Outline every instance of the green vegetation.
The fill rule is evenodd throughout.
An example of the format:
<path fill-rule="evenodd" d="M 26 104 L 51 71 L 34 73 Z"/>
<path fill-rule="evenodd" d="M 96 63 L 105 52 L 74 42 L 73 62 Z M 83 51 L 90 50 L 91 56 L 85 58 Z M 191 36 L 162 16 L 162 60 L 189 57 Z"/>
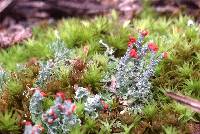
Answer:
<path fill-rule="evenodd" d="M 13 96 L 17 95 L 22 93 L 23 89 L 23 88 L 22 84 L 18 81 L 10 81 L 6 84 L 9 86 L 7 86 L 9 93 Z"/>
<path fill-rule="evenodd" d="M 174 127 L 170 126 L 166 126 L 164 127 L 163 128 L 165 133 L 163 134 L 178 134 L 179 133 L 177 129 Z"/>
<path fill-rule="evenodd" d="M 18 126 L 19 122 L 18 114 L 14 112 L 11 110 L 10 111 L 6 110 L 5 112 L 0 113 L 0 132 L 3 133 L 7 133 L 14 134 L 19 133 L 19 131 L 20 127 Z"/>
<path fill-rule="evenodd" d="M 156 103 L 152 103 L 154 104 L 150 104 L 146 105 L 144 109 L 143 110 L 145 118 L 150 119 L 151 119 L 155 116 L 156 112 L 158 109 L 156 105 Z"/>

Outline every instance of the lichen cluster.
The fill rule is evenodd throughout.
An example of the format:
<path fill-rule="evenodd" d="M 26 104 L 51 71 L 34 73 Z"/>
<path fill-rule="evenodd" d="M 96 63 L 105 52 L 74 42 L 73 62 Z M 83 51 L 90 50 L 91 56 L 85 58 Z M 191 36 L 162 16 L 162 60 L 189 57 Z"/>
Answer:
<path fill-rule="evenodd" d="M 47 111 L 43 111 L 42 102 L 45 96 L 45 93 L 40 91 L 40 89 L 35 89 L 35 91 L 31 99 L 30 104 L 30 108 L 31 118 L 34 123 L 39 126 L 39 124 L 44 124 L 44 128 L 46 128 L 47 133 L 51 134 L 68 133 L 72 127 L 73 127 L 77 124 L 80 124 L 81 121 L 77 117 L 75 114 L 76 105 L 71 102 L 71 100 L 65 100 L 65 95 L 62 93 L 57 93 L 54 101 L 54 105 L 50 107 Z M 26 124 L 25 131 L 25 133 L 29 131 L 32 131 L 32 134 L 38 134 L 41 132 L 36 132 L 35 128 L 33 127 L 26 127 L 31 125 L 30 124 Z"/>
<path fill-rule="evenodd" d="M 158 53 L 158 47 L 155 43 L 151 42 L 147 43 L 143 45 L 144 41 L 144 37 L 148 35 L 148 31 L 141 31 L 137 41 L 135 37 L 129 37 L 128 47 L 124 55 L 124 56 L 119 59 L 115 58 L 112 54 L 112 49 L 108 48 L 105 54 L 110 53 L 110 64 L 115 64 L 112 66 L 117 66 L 114 68 L 115 72 L 116 73 L 107 73 L 106 75 L 106 79 L 110 78 L 110 82 L 111 82 L 110 86 L 106 87 L 112 92 L 113 92 L 119 97 L 127 102 L 128 107 L 129 111 L 134 111 L 135 113 L 140 112 L 142 112 L 142 109 L 146 103 L 152 99 L 151 83 L 150 83 L 149 79 L 154 75 L 155 71 L 155 69 L 158 64 L 163 58 L 167 58 L 168 55 L 167 52 L 162 53 L 158 56 L 157 51 Z M 101 42 L 104 46 L 108 46 L 106 44 Z"/>

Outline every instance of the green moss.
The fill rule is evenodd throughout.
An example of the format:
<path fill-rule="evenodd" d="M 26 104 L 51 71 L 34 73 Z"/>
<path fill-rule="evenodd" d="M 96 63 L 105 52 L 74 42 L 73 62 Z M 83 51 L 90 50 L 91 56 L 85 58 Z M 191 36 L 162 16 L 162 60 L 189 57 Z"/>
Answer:
<path fill-rule="evenodd" d="M 23 89 L 23 85 L 19 82 L 21 81 L 12 80 L 7 83 L 7 88 L 9 92 L 9 94 L 13 95 L 11 96 L 15 96 L 21 94 L 22 94 Z"/>
<path fill-rule="evenodd" d="M 16 113 L 11 110 L 12 111 L 8 111 L 2 112 L 0 114 L 0 132 L 2 133 L 6 133 L 15 134 L 19 133 L 19 131 L 20 127 L 18 126 L 19 120 L 17 113 Z"/>
<path fill-rule="evenodd" d="M 46 58 L 51 56 L 50 51 L 48 49 L 47 45 L 43 44 L 42 42 L 36 41 L 32 40 L 27 41 L 23 46 L 17 46 L 9 48 L 6 50 L 2 50 L 2 52 L 0 54 L 0 61 L 3 65 L 3 66 L 7 68 L 7 69 L 14 70 L 16 69 L 16 64 L 19 63 L 24 63 L 29 60 L 29 59 L 33 57 L 40 58 Z"/>
<path fill-rule="evenodd" d="M 83 83 L 88 86 L 91 86 L 92 87 L 94 91 L 98 91 L 100 87 L 100 82 L 102 79 L 103 74 L 102 69 L 95 64 L 90 65 L 89 67 L 83 76 Z"/>
<path fill-rule="evenodd" d="M 82 127 L 80 125 L 76 125 L 78 126 L 73 127 L 70 132 L 70 134 L 86 134 L 82 131 Z"/>
<path fill-rule="evenodd" d="M 42 104 L 45 111 L 49 109 L 49 107 L 51 107 L 54 103 L 54 99 L 52 98 L 46 98 L 43 100 L 43 104 Z"/>
<path fill-rule="evenodd" d="M 86 133 L 97 133 L 98 131 L 97 127 L 96 129 L 96 124 L 97 122 L 93 119 L 89 118 L 91 117 L 86 117 L 85 120 L 85 124 L 81 127 L 83 127 L 83 132 Z"/>
<path fill-rule="evenodd" d="M 76 110 L 76 114 L 77 114 L 79 118 L 84 118 L 84 104 L 80 101 L 76 103 L 77 109 Z"/>
<path fill-rule="evenodd" d="M 108 57 L 104 56 L 105 55 L 97 54 L 97 53 L 92 56 L 93 61 L 97 63 L 99 67 L 100 66 L 103 67 L 105 70 L 107 67 L 108 61 Z"/>
<path fill-rule="evenodd" d="M 102 125 L 101 129 L 100 130 L 100 134 L 105 134 L 103 133 L 110 134 L 111 134 L 112 130 L 112 127 L 115 121 L 116 120 L 113 120 L 109 123 L 107 119 L 105 120 L 107 121 L 100 121 Z"/>
<path fill-rule="evenodd" d="M 150 119 L 151 120 L 154 116 L 155 118 L 155 115 L 158 110 L 158 109 L 155 102 L 153 104 L 149 104 L 144 107 L 143 111 L 145 118 Z"/>
<path fill-rule="evenodd" d="M 183 87 L 185 91 L 188 95 L 192 95 L 196 97 L 200 98 L 200 92 L 199 94 L 200 84 L 200 80 L 194 79 L 195 80 L 192 79 L 190 80 L 186 80 L 185 85 L 183 85 Z"/>
<path fill-rule="evenodd" d="M 87 28 L 89 28 L 90 23 L 88 22 L 79 21 L 78 19 L 69 19 L 71 20 L 61 22 L 58 26 L 58 30 L 60 33 L 62 40 L 63 38 L 69 48 L 75 47 L 77 46 L 81 46 L 83 44 L 87 43 L 93 36 L 93 32 L 91 30 L 87 30 Z"/>
<path fill-rule="evenodd" d="M 164 134 L 178 134 L 179 133 L 177 129 L 178 128 L 176 128 L 172 126 L 163 126 L 164 132 Z"/>
<path fill-rule="evenodd" d="M 179 118 L 177 119 L 181 122 L 179 123 L 187 123 L 189 121 L 193 121 L 191 120 L 195 121 L 194 117 L 193 119 L 194 113 L 194 112 L 186 107 L 178 103 L 174 103 L 173 106 L 174 111 L 178 113 L 179 113 Z"/>
<path fill-rule="evenodd" d="M 179 65 L 177 69 L 180 74 L 180 76 L 182 76 L 186 78 L 190 78 L 191 75 L 193 71 L 192 65 L 194 64 L 191 65 L 187 63 L 185 63 L 181 66 L 180 67 Z"/>

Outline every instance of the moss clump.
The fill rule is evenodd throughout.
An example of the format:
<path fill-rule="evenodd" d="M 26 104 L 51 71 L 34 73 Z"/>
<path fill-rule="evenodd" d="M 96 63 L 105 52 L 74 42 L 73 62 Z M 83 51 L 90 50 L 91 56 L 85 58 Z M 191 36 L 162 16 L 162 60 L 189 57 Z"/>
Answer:
<path fill-rule="evenodd" d="M 23 88 L 22 84 L 18 81 L 13 80 L 13 81 L 8 82 L 7 84 L 8 86 L 7 87 L 11 96 L 16 96 L 22 93 L 23 89 Z"/>
<path fill-rule="evenodd" d="M 4 133 L 15 134 L 19 133 L 19 131 L 20 127 L 18 126 L 19 122 L 18 114 L 15 112 L 14 113 L 11 109 L 10 111 L 6 110 L 5 112 L 0 113 L 0 131 L 2 134 Z"/>

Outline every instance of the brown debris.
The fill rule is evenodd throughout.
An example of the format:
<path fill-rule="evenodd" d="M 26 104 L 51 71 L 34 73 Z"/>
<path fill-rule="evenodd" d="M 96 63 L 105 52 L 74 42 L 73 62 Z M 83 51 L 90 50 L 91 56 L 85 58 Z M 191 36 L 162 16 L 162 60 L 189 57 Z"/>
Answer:
<path fill-rule="evenodd" d="M 139 0 L 49 0 L 41 1 L 43 0 L 38 1 L 34 0 L 1 0 L 0 3 L 0 48 L 6 48 L 10 46 L 15 43 L 19 43 L 25 39 L 30 37 L 30 30 L 26 27 L 31 27 L 39 23 L 45 22 L 52 23 L 56 20 L 66 17 L 92 17 L 98 15 L 106 15 L 112 10 L 110 9 L 115 9 L 119 12 L 122 19 L 131 19 L 141 11 L 141 5 Z M 10 33 L 14 26 L 12 25 L 16 25 L 22 27 L 21 29 Z"/>
<path fill-rule="evenodd" d="M 119 0 L 117 5 L 117 9 L 121 15 L 122 19 L 129 20 L 138 15 L 142 10 L 142 4 L 137 0 Z"/>
<path fill-rule="evenodd" d="M 200 124 L 198 123 L 189 123 L 188 122 L 187 127 L 189 130 L 190 134 L 200 134 Z"/>
<path fill-rule="evenodd" d="M 57 19 L 65 17 L 76 16 L 80 17 L 87 16 L 104 15 L 108 13 L 113 9 L 117 10 L 126 18 L 127 15 L 129 19 L 134 16 L 132 15 L 137 15 L 141 10 L 141 3 L 137 0 L 47 0 L 43 1 L 27 0 L 12 0 L 12 2 L 14 6 L 6 6 L 8 10 L 5 10 L 5 8 L 0 9 L 3 12 L 0 12 L 1 20 L 0 22 L 4 25 L 6 24 L 2 22 L 4 22 L 7 17 L 14 19 L 15 23 L 23 23 L 24 25 L 28 25 L 36 23 L 45 20 Z M 10 5 L 9 2 L 7 5 Z"/>
<path fill-rule="evenodd" d="M 180 11 L 183 14 L 185 14 L 193 16 L 197 21 L 198 22 L 200 22 L 200 1 L 198 0 L 151 0 L 151 3 L 152 5 L 158 13 L 169 15 L 175 15 L 179 13 Z"/>
<path fill-rule="evenodd" d="M 12 25 L 9 29 L 1 31 L 0 34 L 0 47 L 2 48 L 6 48 L 13 44 L 22 42 L 23 41 L 31 37 L 32 35 L 31 29 L 29 28 L 25 28 L 20 25 Z"/>
<path fill-rule="evenodd" d="M 79 83 L 82 78 L 84 71 L 84 70 L 86 67 L 86 65 L 84 61 L 80 59 L 76 59 L 73 64 L 73 67 L 71 73 L 70 71 L 69 79 L 70 77 L 69 81 L 70 85 L 74 85 Z"/>
<path fill-rule="evenodd" d="M 0 13 L 4 11 L 5 9 L 9 7 L 9 4 L 10 6 L 13 1 L 14 0 L 3 0 L 1 1 L 0 2 Z"/>
<path fill-rule="evenodd" d="M 10 10 L 4 10 L 3 8 L 1 13 L 0 11 L 1 20 L 1 24 L 8 17 L 12 18 L 15 22 L 15 23 L 19 23 L 26 26 L 32 25 L 34 24 L 45 20 L 50 21 L 53 19 L 59 19 L 64 17 L 77 16 L 90 16 L 107 13 L 112 6 L 113 5 L 104 5 L 101 1 L 93 0 L 47 0 L 43 1 L 27 0 L 13 0 L 15 6 L 7 7 Z"/>
<path fill-rule="evenodd" d="M 146 130 L 146 129 L 151 127 L 150 122 L 143 121 L 142 120 L 137 128 L 136 126 L 136 130 L 135 128 L 132 133 L 137 134 L 144 134 Z"/>
<path fill-rule="evenodd" d="M 10 103 L 8 102 L 10 102 L 9 95 L 8 91 L 3 91 L 1 96 L 0 97 L 0 112 L 4 112 L 2 111 L 6 109 L 9 107 Z"/>

